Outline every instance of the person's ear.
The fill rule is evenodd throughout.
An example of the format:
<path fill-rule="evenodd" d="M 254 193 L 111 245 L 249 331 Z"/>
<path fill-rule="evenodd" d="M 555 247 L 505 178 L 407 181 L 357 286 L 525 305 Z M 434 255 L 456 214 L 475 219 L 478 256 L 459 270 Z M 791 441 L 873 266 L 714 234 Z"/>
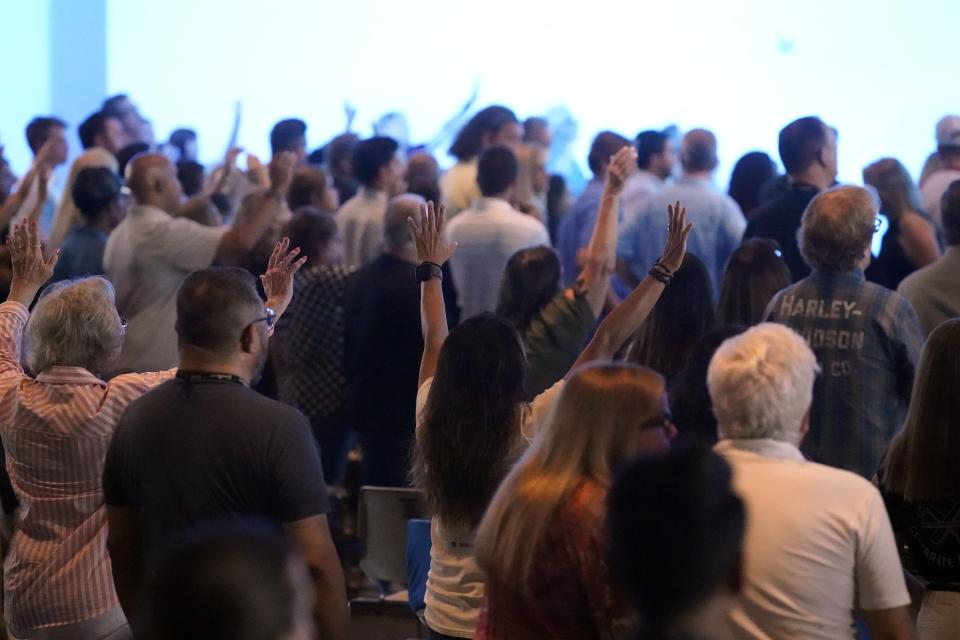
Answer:
<path fill-rule="evenodd" d="M 812 404 L 805 413 L 801 423 L 800 430 L 800 434 L 804 435 L 808 433 L 810 429 L 810 423 Z"/>
<path fill-rule="evenodd" d="M 255 342 L 255 333 L 256 329 L 252 323 L 246 326 L 241 335 L 241 349 L 243 353 L 249 354 L 253 352 L 253 346 Z"/>

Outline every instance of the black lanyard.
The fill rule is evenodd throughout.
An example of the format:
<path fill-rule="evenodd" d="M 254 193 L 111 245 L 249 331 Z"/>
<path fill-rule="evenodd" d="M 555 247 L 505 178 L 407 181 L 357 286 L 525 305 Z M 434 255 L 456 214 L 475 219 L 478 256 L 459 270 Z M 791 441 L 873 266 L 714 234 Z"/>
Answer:
<path fill-rule="evenodd" d="M 176 377 L 181 380 L 188 383 L 205 382 L 213 381 L 222 382 L 231 382 L 246 386 L 246 382 L 238 376 L 232 374 L 220 373 L 180 371 L 177 372 Z"/>

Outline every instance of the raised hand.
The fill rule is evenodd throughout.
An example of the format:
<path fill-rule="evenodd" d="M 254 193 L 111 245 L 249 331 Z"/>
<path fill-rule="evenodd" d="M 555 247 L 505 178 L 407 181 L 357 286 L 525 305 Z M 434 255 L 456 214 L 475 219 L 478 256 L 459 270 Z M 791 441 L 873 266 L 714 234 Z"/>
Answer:
<path fill-rule="evenodd" d="M 297 159 L 294 153 L 286 151 L 274 156 L 269 166 L 270 189 L 277 193 L 282 195 L 287 193 L 294 176 L 297 165 Z"/>
<path fill-rule="evenodd" d="M 608 164 L 605 185 L 605 191 L 613 195 L 619 195 L 623 191 L 626 181 L 636 168 L 637 154 L 635 149 L 631 144 L 622 148 L 615 154 L 611 158 Z"/>
<path fill-rule="evenodd" d="M 253 183 L 265 187 L 270 187 L 270 179 L 267 170 L 257 156 L 248 153 L 247 158 L 247 178 Z"/>
<path fill-rule="evenodd" d="M 266 272 L 259 277 L 267 298 L 266 306 L 272 308 L 278 315 L 282 315 L 292 299 L 294 275 L 307 261 L 306 255 L 297 259 L 300 252 L 298 247 L 289 250 L 290 240 L 284 236 L 276 245 L 270 257 Z"/>
<path fill-rule="evenodd" d="M 672 274 L 680 267 L 685 253 L 688 239 L 693 227 L 693 223 L 686 223 L 686 210 L 678 200 L 674 205 L 668 205 L 668 234 L 666 244 L 660 261 Z"/>
<path fill-rule="evenodd" d="M 439 210 L 435 210 L 434 203 L 430 201 L 421 206 L 421 213 L 419 222 L 409 217 L 408 222 L 412 229 L 417 249 L 418 257 L 421 262 L 427 262 L 442 266 L 456 250 L 457 243 L 451 243 L 446 240 L 444 232 L 445 222 L 445 204 L 440 203 Z"/>
<path fill-rule="evenodd" d="M 11 256 L 13 275 L 8 300 L 15 300 L 27 307 L 32 302 L 41 286 L 51 278 L 56 264 L 59 258 L 59 250 L 51 254 L 48 258 L 44 257 L 36 221 L 30 220 L 14 226 L 7 238 L 7 243 Z"/>

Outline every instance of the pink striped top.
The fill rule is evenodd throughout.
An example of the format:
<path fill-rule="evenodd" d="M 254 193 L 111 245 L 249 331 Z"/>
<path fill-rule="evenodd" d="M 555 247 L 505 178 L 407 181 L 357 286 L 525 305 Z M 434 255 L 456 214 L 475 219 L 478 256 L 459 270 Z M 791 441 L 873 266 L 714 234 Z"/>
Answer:
<path fill-rule="evenodd" d="M 22 332 L 29 315 L 24 305 L 10 301 L 0 304 L 0 433 L 6 452 L 6 467 L 20 505 L 14 537 L 5 566 L 4 593 L 7 624 L 18 637 L 31 629 L 71 624 L 99 616 L 117 605 L 109 558 L 106 550 L 107 522 L 101 480 L 105 456 L 115 427 L 127 406 L 140 395 L 174 375 L 174 371 L 118 376 L 108 383 L 79 367 L 49 367 L 34 379 L 24 374 L 20 364 L 20 347 Z"/>

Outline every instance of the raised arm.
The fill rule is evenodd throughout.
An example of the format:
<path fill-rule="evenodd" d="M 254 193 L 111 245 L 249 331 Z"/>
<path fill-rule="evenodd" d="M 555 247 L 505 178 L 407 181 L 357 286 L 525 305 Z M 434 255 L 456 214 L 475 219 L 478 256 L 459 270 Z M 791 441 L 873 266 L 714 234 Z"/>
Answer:
<path fill-rule="evenodd" d="M 284 152 L 274 157 L 270 165 L 270 186 L 263 194 L 253 213 L 236 222 L 222 238 L 217 250 L 215 260 L 220 263 L 236 264 L 242 261 L 247 254 L 251 252 L 268 229 L 276 214 L 282 206 L 293 177 L 296 166 L 296 157 L 290 152 Z"/>
<path fill-rule="evenodd" d="M 14 226 L 7 238 L 7 242 L 11 257 L 13 274 L 7 301 L 16 301 L 26 307 L 30 306 L 40 289 L 52 276 L 54 268 L 59 258 L 59 250 L 44 258 L 36 220 L 28 220 Z"/>
<path fill-rule="evenodd" d="M 441 276 L 435 275 L 422 283 L 421 292 L 421 319 L 424 342 L 424 349 L 421 363 L 418 386 L 434 376 L 436 369 L 440 350 L 449 332 L 447 322 L 442 287 Z M 408 219 L 414 235 L 418 256 L 421 264 L 432 265 L 439 271 L 456 249 L 456 243 L 447 242 L 444 235 L 445 217 L 445 206 L 442 202 L 436 212 L 432 201 L 421 207 L 420 220 Z"/>
<path fill-rule="evenodd" d="M 580 366 L 595 360 L 612 358 L 635 332 L 640 328 L 667 285 L 674 272 L 679 268 L 686 250 L 687 240 L 692 229 L 692 223 L 686 223 L 686 211 L 678 201 L 675 205 L 668 206 L 668 236 L 663 255 L 651 270 L 650 275 L 646 276 L 621 304 L 614 308 L 600 325 L 596 334 L 574 364 L 567 376 Z"/>
<path fill-rule="evenodd" d="M 267 298 L 265 305 L 275 311 L 278 319 L 282 316 L 292 300 L 294 277 L 296 272 L 308 261 L 306 256 L 296 259 L 300 252 L 299 247 L 289 248 L 290 242 L 288 238 L 284 237 L 276 245 L 269 259 L 267 271 L 259 277 Z"/>
<path fill-rule="evenodd" d="M 614 155 L 608 164 L 603 192 L 593 233 L 587 249 L 585 264 L 578 278 L 580 284 L 586 292 L 585 296 L 595 317 L 600 315 L 609 289 L 610 277 L 615 265 L 618 228 L 618 204 L 626 181 L 636 164 L 636 150 L 628 145 Z"/>

